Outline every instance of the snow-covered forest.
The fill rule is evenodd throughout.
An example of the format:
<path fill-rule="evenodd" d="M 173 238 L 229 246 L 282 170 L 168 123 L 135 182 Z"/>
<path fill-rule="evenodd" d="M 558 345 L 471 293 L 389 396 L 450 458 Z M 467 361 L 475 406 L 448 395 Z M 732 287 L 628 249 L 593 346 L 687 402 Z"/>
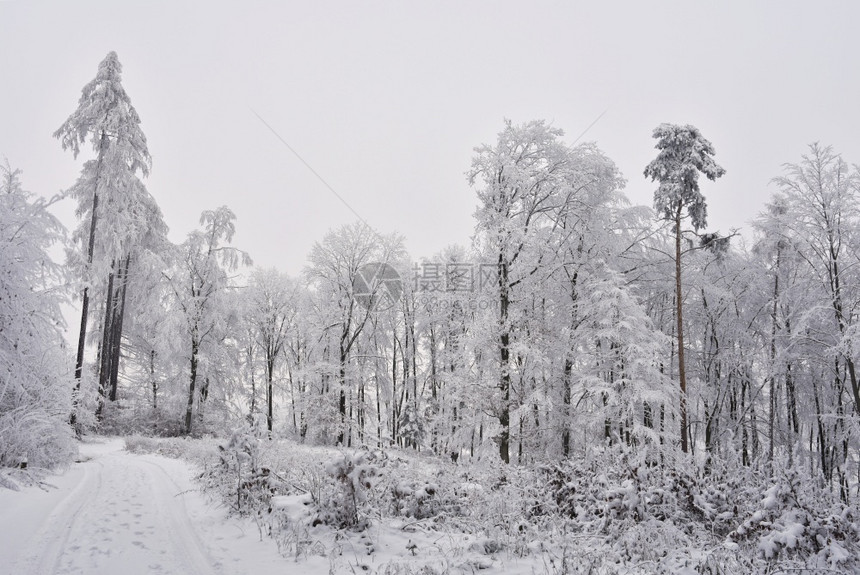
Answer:
<path fill-rule="evenodd" d="M 700 181 L 721 182 L 720 145 L 691 125 L 655 125 L 653 159 L 640 173 L 623 174 L 595 142 L 575 142 L 548 120 L 500 120 L 498 139 L 476 145 L 466 177 L 476 199 L 473 241 L 424 258 L 407 252 L 402 229 L 374 229 L 360 218 L 317 239 L 300 274 L 260 268 L 233 238 L 242 223 L 228 206 L 207 206 L 182 243 L 171 242 L 158 202 L 160 190 L 146 188 L 152 161 L 139 114 L 122 84 L 122 65 L 111 51 L 53 136 L 61 147 L 80 161 L 80 177 L 51 202 L 27 192 L 27 175 L 6 162 L 0 170 L 0 485 L 16 489 L 74 465 L 80 443 L 96 436 L 125 437 L 129 451 L 169 454 L 198 466 L 195 487 L 237 516 L 251 518 L 291 568 L 340 572 L 419 573 L 846 573 L 860 569 L 860 388 L 855 360 L 860 353 L 860 168 L 824 142 L 812 142 L 774 174 L 773 195 L 749 232 L 711 232 Z M 630 205 L 623 190 L 632 178 L 647 179 L 655 189 L 653 206 Z M 56 202 L 74 202 L 78 227 L 66 231 L 51 209 Z"/>

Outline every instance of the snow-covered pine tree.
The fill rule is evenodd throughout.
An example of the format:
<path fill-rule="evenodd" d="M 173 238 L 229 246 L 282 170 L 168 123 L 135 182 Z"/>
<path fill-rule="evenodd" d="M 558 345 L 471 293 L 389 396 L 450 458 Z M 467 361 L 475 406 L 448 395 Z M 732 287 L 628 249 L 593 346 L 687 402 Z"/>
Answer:
<path fill-rule="evenodd" d="M 706 226 L 707 216 L 706 201 L 699 188 L 698 179 L 700 172 L 712 181 L 721 177 L 726 171 L 711 158 L 715 153 L 714 146 L 692 125 L 662 124 L 653 131 L 653 137 L 659 141 L 655 146 L 659 151 L 658 156 L 644 169 L 644 175 L 659 183 L 654 196 L 654 206 L 660 217 L 675 224 L 675 293 L 680 394 L 681 442 L 682 452 L 688 452 L 688 435 L 686 393 L 687 386 L 684 355 L 681 257 L 682 223 L 685 208 L 695 231 Z"/>
<path fill-rule="evenodd" d="M 118 360 L 122 318 L 121 310 L 130 260 L 130 248 L 136 238 L 128 231 L 139 227 L 133 207 L 146 202 L 148 194 L 137 176 L 148 176 L 151 160 L 145 136 L 140 127 L 140 119 L 121 83 L 122 67 L 115 52 L 110 52 L 100 64 L 95 79 L 84 86 L 77 108 L 53 135 L 61 141 L 63 149 L 71 150 L 76 159 L 86 141 L 90 141 L 96 156 L 85 163 L 78 181 L 68 192 L 78 203 L 77 214 L 82 221 L 74 236 L 82 251 L 69 258 L 81 271 L 82 292 L 81 319 L 75 369 L 75 395 L 79 391 L 83 367 L 91 290 L 102 278 L 107 278 L 106 305 L 102 325 L 104 329 L 101 354 L 105 360 L 100 367 L 100 385 L 102 393 Z M 73 408 L 72 421 L 77 417 Z"/>

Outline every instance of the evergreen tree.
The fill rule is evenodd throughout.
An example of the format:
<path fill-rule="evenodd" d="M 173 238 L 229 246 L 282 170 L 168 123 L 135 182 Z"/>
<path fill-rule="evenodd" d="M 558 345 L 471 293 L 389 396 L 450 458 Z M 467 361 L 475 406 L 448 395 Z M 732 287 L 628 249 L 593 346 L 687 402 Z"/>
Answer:
<path fill-rule="evenodd" d="M 53 135 L 61 141 L 63 149 L 70 149 L 76 158 L 88 140 L 97 156 L 85 163 L 78 181 L 69 192 L 78 202 L 77 214 L 82 220 L 82 226 L 74 235 L 83 247 L 83 258 L 77 258 L 82 270 L 82 292 L 81 319 L 75 369 L 75 395 L 80 391 L 90 302 L 90 290 L 99 279 L 108 276 L 107 301 L 102 325 L 106 328 L 102 344 L 102 358 L 118 361 L 119 345 L 118 336 L 121 332 L 121 314 L 117 315 L 123 297 L 130 259 L 128 251 L 133 239 L 128 236 L 128 219 L 135 214 L 127 208 L 146 193 L 137 175 L 148 176 L 151 161 L 145 137 L 140 127 L 140 119 L 121 83 L 122 67 L 115 52 L 110 52 L 100 64 L 95 79 L 84 86 L 77 108 Z M 105 376 L 114 368 L 102 362 L 100 390 L 104 391 Z M 120 276 L 115 288 L 112 280 Z M 73 408 L 72 421 L 77 417 Z"/>
<path fill-rule="evenodd" d="M 706 200 L 699 190 L 698 178 L 701 172 L 711 181 L 723 175 L 726 171 L 711 158 L 716 153 L 711 143 L 702 136 L 698 129 L 690 125 L 682 126 L 670 124 L 662 124 L 653 131 L 653 137 L 659 141 L 655 146 L 659 150 L 658 157 L 645 168 L 644 175 L 660 183 L 654 195 L 654 207 L 662 218 L 674 224 L 675 242 L 675 289 L 677 337 L 680 390 L 681 443 L 682 451 L 688 453 L 687 399 L 686 394 L 687 387 L 684 352 L 681 258 L 682 224 L 685 208 L 695 231 L 706 226 L 707 214 Z"/>

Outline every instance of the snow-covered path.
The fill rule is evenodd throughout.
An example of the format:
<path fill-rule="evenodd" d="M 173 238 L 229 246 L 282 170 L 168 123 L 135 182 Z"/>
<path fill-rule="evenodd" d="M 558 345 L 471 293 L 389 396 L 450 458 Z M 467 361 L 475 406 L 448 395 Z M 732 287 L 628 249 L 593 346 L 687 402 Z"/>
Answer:
<path fill-rule="evenodd" d="M 261 573 L 288 573 L 297 567 L 279 556 L 271 540 L 262 542 L 253 524 L 226 518 L 223 510 L 215 509 L 193 486 L 190 469 L 186 463 L 153 455 L 135 455 L 124 451 L 121 439 L 81 445 L 81 463 L 75 463 L 65 474 L 48 479 L 58 488 L 47 491 L 32 487 L 20 492 L 0 491 L 0 573 L 35 575 L 40 574 L 186 574 L 191 575 Z"/>

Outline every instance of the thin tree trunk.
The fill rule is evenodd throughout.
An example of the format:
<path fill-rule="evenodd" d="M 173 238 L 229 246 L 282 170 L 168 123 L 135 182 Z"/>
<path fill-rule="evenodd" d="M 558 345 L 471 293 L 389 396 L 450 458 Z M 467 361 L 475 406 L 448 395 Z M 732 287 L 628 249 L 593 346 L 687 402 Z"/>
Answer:
<path fill-rule="evenodd" d="M 190 382 L 189 391 L 186 408 L 185 421 L 185 431 L 186 435 L 190 435 L 192 431 L 192 424 L 193 404 L 195 395 L 197 374 L 199 345 L 194 334 L 192 337 L 192 351 L 190 361 Z"/>
<path fill-rule="evenodd" d="M 382 449 L 382 420 L 380 390 L 380 386 L 379 377 L 375 377 L 376 393 L 377 423 L 377 447 Z"/>
<path fill-rule="evenodd" d="M 501 460 L 506 463 L 510 462 L 509 450 L 510 432 L 510 389 L 511 383 L 509 367 L 509 355 L 510 335 L 508 327 L 508 308 L 509 304 L 508 285 L 508 266 L 504 263 L 502 254 L 499 254 L 499 263 L 500 309 L 500 317 L 499 321 L 500 327 L 500 358 L 501 370 L 499 387 L 501 392 L 501 407 L 498 417 L 502 431 L 499 436 L 499 452 Z"/>
<path fill-rule="evenodd" d="M 340 415 L 341 423 L 338 434 L 337 445 L 344 445 L 344 440 L 346 424 L 346 385 L 345 381 L 346 373 L 346 355 L 341 347 L 339 374 L 339 393 L 338 406 Z"/>
<path fill-rule="evenodd" d="M 101 420 L 104 407 L 104 400 L 109 382 L 110 364 L 112 356 L 111 348 L 112 338 L 112 325 L 114 318 L 113 308 L 114 306 L 114 274 L 112 270 L 108 277 L 108 283 L 106 293 L 105 309 L 103 318 L 102 339 L 100 347 L 98 381 L 98 389 L 99 401 L 96 413 L 97 419 Z M 111 267 L 113 270 L 114 262 Z"/>
<path fill-rule="evenodd" d="M 676 309 L 677 331 L 680 395 L 681 443 L 682 452 L 688 453 L 687 414 L 686 372 L 685 368 L 682 305 L 681 230 L 682 203 L 679 201 L 675 219 L 675 236 L 676 251 L 675 264 L 676 280 L 675 284 L 676 298 Z"/>
<path fill-rule="evenodd" d="M 70 424 L 75 426 L 77 419 L 77 400 L 80 390 L 82 376 L 88 319 L 89 303 L 88 288 L 85 284 L 82 295 L 81 323 L 80 325 L 76 359 L 74 392 L 73 397 L 72 412 L 70 416 Z M 93 258 L 99 199 L 98 192 L 98 184 L 103 161 L 103 157 L 107 141 L 106 136 L 103 132 L 100 137 L 99 152 L 93 195 L 90 231 L 88 240 L 87 257 L 87 272 L 89 272 L 93 262 Z"/>
<path fill-rule="evenodd" d="M 570 428 L 570 410 L 572 395 L 571 383 L 572 371 L 572 363 L 570 359 L 565 359 L 563 377 L 563 395 L 562 399 L 563 403 L 562 415 L 563 419 L 562 424 L 562 454 L 566 459 L 570 454 L 570 441 L 571 437 Z"/>
<path fill-rule="evenodd" d="M 776 339 L 778 328 L 779 271 L 780 265 L 780 242 L 777 242 L 777 249 L 774 280 L 774 284 L 770 349 L 770 363 L 771 367 L 770 380 L 770 394 L 768 424 L 769 439 L 768 450 L 768 461 L 771 473 L 774 454 L 774 446 L 775 422 L 777 402 L 776 377 Z"/>
<path fill-rule="evenodd" d="M 394 329 L 392 351 L 392 392 L 391 401 L 392 403 L 390 416 L 391 420 L 391 445 L 396 445 L 398 440 L 398 429 L 397 422 L 399 418 L 399 408 L 397 392 L 397 348 L 399 341 L 396 334 L 396 326 Z"/>
<path fill-rule="evenodd" d="M 275 359 L 273 354 L 270 349 L 267 349 L 267 413 L 267 426 L 269 437 L 271 440 L 273 428 L 273 375 L 275 364 Z"/>
<path fill-rule="evenodd" d="M 157 380 L 155 376 L 155 359 L 156 353 L 154 349 L 150 351 L 150 379 L 151 387 L 153 395 L 152 397 L 153 401 L 152 406 L 154 412 L 157 411 L 158 405 L 158 391 Z"/>
<path fill-rule="evenodd" d="M 251 399 L 250 403 L 249 416 L 253 423 L 253 417 L 256 411 L 256 385 L 253 361 L 253 345 L 249 345 L 246 351 L 246 353 L 248 360 L 250 374 L 251 392 Z"/>
<path fill-rule="evenodd" d="M 113 338 L 112 354 L 109 386 L 110 386 L 109 401 L 116 401 L 117 397 L 118 371 L 121 352 L 121 347 L 124 318 L 130 261 L 131 256 L 127 255 L 124 268 L 121 272 L 120 280 L 118 289 L 120 293 L 119 298 L 119 305 L 113 322 L 112 329 L 114 331 Z"/>

